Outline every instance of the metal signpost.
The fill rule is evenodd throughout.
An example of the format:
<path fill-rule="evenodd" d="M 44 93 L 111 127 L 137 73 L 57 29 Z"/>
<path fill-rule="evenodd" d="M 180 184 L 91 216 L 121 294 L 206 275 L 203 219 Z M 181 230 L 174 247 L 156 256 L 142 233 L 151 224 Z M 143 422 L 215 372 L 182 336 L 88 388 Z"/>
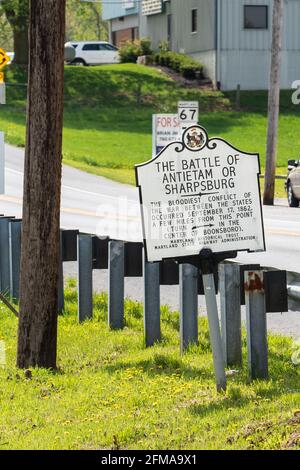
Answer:
<path fill-rule="evenodd" d="M 6 102 L 6 91 L 4 79 L 4 73 L 2 72 L 0 72 L 0 104 L 5 104 Z"/>
<path fill-rule="evenodd" d="M 9 63 L 10 59 L 7 55 L 4 50 L 0 48 L 0 105 L 6 103 L 6 93 L 5 88 L 4 75 L 2 71 L 1 71 L 3 67 Z M 0 132 L 0 194 L 3 194 L 5 189 L 5 184 L 4 180 L 5 176 L 5 153 L 4 140 L 4 136 L 3 132 Z"/>
<path fill-rule="evenodd" d="M 205 129 L 197 125 L 192 125 L 185 130 L 180 141 L 171 143 L 165 147 L 157 157 L 143 164 L 136 165 L 136 180 L 140 195 L 145 250 L 147 262 L 157 262 L 171 258 L 181 264 L 192 264 L 201 270 L 204 286 L 217 386 L 217 390 L 226 389 L 225 365 L 221 339 L 213 273 L 216 265 L 224 259 L 236 257 L 238 251 L 256 252 L 265 250 L 265 244 L 259 184 L 259 155 L 242 152 L 221 138 L 209 139 Z"/>
<path fill-rule="evenodd" d="M 0 194 L 4 194 L 5 190 L 5 150 L 4 137 L 4 133 L 0 131 Z"/>

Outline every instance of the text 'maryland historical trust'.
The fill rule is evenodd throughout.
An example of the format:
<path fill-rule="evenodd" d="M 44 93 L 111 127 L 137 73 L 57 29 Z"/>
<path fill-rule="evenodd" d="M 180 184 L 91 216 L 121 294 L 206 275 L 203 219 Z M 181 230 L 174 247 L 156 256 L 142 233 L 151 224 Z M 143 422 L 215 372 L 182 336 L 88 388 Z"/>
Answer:
<path fill-rule="evenodd" d="M 147 260 L 151 262 L 169 258 L 177 258 L 196 255 L 204 248 L 208 248 L 214 253 L 229 251 L 265 251 L 265 244 L 259 184 L 260 163 L 259 165 L 259 155 L 240 151 L 221 138 L 208 139 L 206 129 L 194 124 L 183 133 L 181 142 L 174 142 L 165 147 L 154 159 L 136 166 L 136 181 L 139 188 L 144 236 Z"/>

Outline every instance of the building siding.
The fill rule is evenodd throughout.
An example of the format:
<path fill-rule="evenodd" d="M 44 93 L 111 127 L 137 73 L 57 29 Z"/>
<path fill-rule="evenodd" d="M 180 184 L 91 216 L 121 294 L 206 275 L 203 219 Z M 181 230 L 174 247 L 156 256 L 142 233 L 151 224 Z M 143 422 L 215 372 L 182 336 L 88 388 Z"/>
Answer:
<path fill-rule="evenodd" d="M 149 16 L 140 16 L 140 37 L 149 37 L 152 41 L 153 48 L 157 49 L 160 41 L 166 41 L 168 37 L 168 14 L 172 14 L 172 34 L 171 49 L 178 52 L 186 53 L 199 60 L 204 64 L 206 73 L 215 84 L 219 80 L 222 90 L 234 90 L 239 83 L 243 89 L 267 89 L 269 85 L 270 52 L 272 32 L 272 16 L 273 0 L 171 0 L 163 3 L 163 13 Z M 284 27 L 281 74 L 281 88 L 290 88 L 292 82 L 300 78 L 300 30 L 299 26 L 300 12 L 300 0 L 284 0 Z M 244 29 L 244 5 L 268 5 L 268 30 L 250 30 Z M 191 8 L 198 8 L 198 27 L 196 33 L 191 33 Z M 217 15 L 216 6 L 217 2 L 220 6 L 220 20 L 219 37 L 217 31 Z M 218 42 L 220 46 L 218 55 Z"/>
<path fill-rule="evenodd" d="M 107 1 L 102 5 L 102 14 L 103 20 L 109 20 L 114 19 L 120 17 L 131 15 L 140 13 L 139 12 L 139 1 L 135 0 L 133 0 L 134 6 L 133 8 L 125 8 L 126 2 L 121 0 L 117 3 L 116 0 L 111 0 L 111 3 L 109 3 L 109 0 L 105 0 Z"/>
<path fill-rule="evenodd" d="M 138 27 L 138 19 L 137 15 L 131 15 L 124 18 L 123 22 L 118 19 L 119 18 L 111 20 L 111 28 L 112 32 L 120 31 L 125 29 Z"/>
<path fill-rule="evenodd" d="M 153 49 L 157 51 L 160 41 L 168 41 L 168 14 L 172 15 L 172 33 L 171 50 L 183 53 L 188 54 L 202 61 L 205 66 L 206 74 L 214 79 L 215 71 L 215 0 L 173 0 L 163 5 L 163 13 L 154 15 L 144 16 L 140 13 L 140 37 L 150 37 Z M 198 10 L 198 26 L 196 34 L 191 32 L 191 11 L 194 7 Z"/>
<path fill-rule="evenodd" d="M 185 0 L 184 2 L 181 0 L 172 0 L 171 5 L 172 12 L 176 20 L 175 28 L 176 38 L 175 46 L 178 51 L 183 50 L 186 54 L 209 51 L 215 48 L 215 0 Z M 198 13 L 198 26 L 196 34 L 191 32 L 191 13 L 192 9 L 197 9 Z"/>
<path fill-rule="evenodd" d="M 239 83 L 243 89 L 267 89 L 269 85 L 270 52 L 272 35 L 272 16 L 273 0 L 221 0 L 221 40 L 220 75 L 221 89 L 226 90 L 234 90 Z M 291 87 L 291 83 L 300 77 L 300 35 L 298 23 L 300 16 L 300 0 L 284 0 L 284 29 L 282 49 L 281 87 L 287 89 Z M 245 30 L 243 18 L 244 5 L 269 5 L 269 22 L 267 30 Z"/>

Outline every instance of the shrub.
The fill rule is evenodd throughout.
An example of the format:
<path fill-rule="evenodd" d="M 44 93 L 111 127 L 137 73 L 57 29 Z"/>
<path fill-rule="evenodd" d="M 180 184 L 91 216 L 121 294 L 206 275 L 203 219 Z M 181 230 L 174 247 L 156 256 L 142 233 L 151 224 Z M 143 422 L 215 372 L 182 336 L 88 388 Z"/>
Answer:
<path fill-rule="evenodd" d="M 152 55 L 151 45 L 151 41 L 148 39 L 142 39 L 140 40 L 135 40 L 134 42 L 128 41 L 119 49 L 119 53 L 120 57 L 122 63 L 136 63 L 139 56 L 148 55 Z"/>
<path fill-rule="evenodd" d="M 137 59 L 140 54 L 141 51 L 140 44 L 137 43 L 137 41 L 133 42 L 129 41 L 127 41 L 119 50 L 120 59 L 122 63 L 136 63 Z"/>
<path fill-rule="evenodd" d="M 182 75 L 187 79 L 193 79 L 197 78 L 197 74 L 198 72 L 200 73 L 200 77 L 203 77 L 203 66 L 200 64 L 186 64 L 182 66 L 181 71 Z"/>
<path fill-rule="evenodd" d="M 165 52 L 169 51 L 169 44 L 167 40 L 163 40 L 165 41 L 160 41 L 158 45 L 158 47 L 161 52 Z"/>
<path fill-rule="evenodd" d="M 203 65 L 199 62 L 186 55 L 179 53 L 168 51 L 163 51 L 154 55 L 154 63 L 171 68 L 173 70 L 180 73 L 187 79 L 193 79 L 197 78 L 197 72 L 200 72 L 200 77 L 203 77 Z"/>
<path fill-rule="evenodd" d="M 141 54 L 139 55 L 151 55 L 153 51 L 152 52 L 151 45 L 151 40 L 147 38 L 145 38 L 140 40 L 140 44 Z"/>

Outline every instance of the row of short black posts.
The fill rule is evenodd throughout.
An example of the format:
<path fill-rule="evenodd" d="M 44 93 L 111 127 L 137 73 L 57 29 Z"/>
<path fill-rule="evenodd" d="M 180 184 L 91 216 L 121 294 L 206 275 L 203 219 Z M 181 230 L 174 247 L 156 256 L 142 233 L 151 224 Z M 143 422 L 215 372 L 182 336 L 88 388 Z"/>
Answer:
<path fill-rule="evenodd" d="M 88 234 L 78 234 L 77 242 L 78 276 L 78 315 L 79 323 L 93 316 L 93 268 L 98 269 L 108 269 L 108 324 L 111 329 L 115 330 L 122 329 L 125 323 L 124 314 L 124 282 L 126 277 L 142 276 L 142 269 L 138 263 L 142 264 L 141 249 L 141 244 L 132 244 L 117 240 L 108 240 L 106 237 L 103 241 L 103 251 L 108 253 L 102 253 L 102 257 L 107 255 L 107 259 L 101 264 L 97 265 L 94 258 L 94 241 L 100 241 L 98 237 L 94 237 Z M 126 256 L 130 258 L 135 258 L 131 255 L 130 246 L 134 245 L 133 250 L 138 259 L 132 259 L 131 266 L 128 265 Z"/>
<path fill-rule="evenodd" d="M 268 377 L 268 364 L 266 311 L 284 311 L 284 305 L 268 307 L 264 287 L 268 275 L 262 272 L 259 265 L 240 265 L 236 263 L 220 263 L 219 268 L 220 300 L 221 304 L 221 333 L 219 321 L 216 298 L 215 280 L 212 270 L 207 271 L 203 264 L 201 273 L 206 301 L 218 390 L 226 388 L 225 366 L 240 366 L 242 362 L 241 317 L 241 305 L 246 304 L 246 316 L 247 338 L 249 371 L 251 379 Z M 198 310 L 199 278 L 198 267 L 185 263 L 179 266 L 180 328 L 180 348 L 182 354 L 190 345 L 198 343 Z M 111 329 L 121 329 L 124 325 L 124 312 L 125 242 L 112 240 L 108 244 L 108 324 Z M 148 348 L 161 340 L 160 309 L 160 292 L 162 263 L 149 263 L 144 258 L 143 265 L 144 287 L 144 321 L 145 343 Z M 78 234 L 78 308 L 79 322 L 92 317 L 93 311 L 92 270 L 93 266 L 93 244 L 91 235 Z M 286 286 L 286 279 L 281 280 L 281 286 Z M 244 293 L 244 275 L 246 288 Z M 253 287 L 253 279 L 257 281 Z"/>
<path fill-rule="evenodd" d="M 240 366 L 242 362 L 241 321 L 241 305 L 246 305 L 246 325 L 249 374 L 251 379 L 268 377 L 267 317 L 266 312 L 281 312 L 288 311 L 286 271 L 262 271 L 259 265 L 241 265 L 237 263 L 220 263 L 219 268 L 219 285 L 220 293 L 222 342 L 219 333 L 219 324 L 216 300 L 214 275 L 202 266 L 201 271 L 207 308 L 212 314 L 208 315 L 218 388 L 225 388 L 226 384 L 223 371 L 225 366 Z M 175 261 L 169 265 L 172 279 L 163 280 L 162 273 L 165 263 L 149 263 L 143 258 L 143 273 L 136 267 L 127 274 L 126 256 L 133 257 L 131 253 L 126 251 L 126 242 L 105 239 L 100 242 L 105 246 L 107 259 L 102 260 L 98 266 L 93 257 L 93 242 L 96 237 L 86 234 L 72 234 L 75 242 L 77 237 L 77 253 L 64 253 L 61 235 L 61 257 L 59 283 L 59 310 L 63 309 L 64 302 L 63 287 L 63 261 L 78 260 L 78 317 L 80 322 L 93 316 L 93 267 L 104 269 L 108 267 L 109 275 L 108 323 L 111 329 L 121 329 L 124 325 L 124 280 L 125 276 L 144 276 L 144 321 L 146 346 L 152 346 L 161 339 L 160 313 L 160 285 L 164 283 L 168 285 L 179 283 L 180 307 L 180 341 L 182 354 L 191 344 L 198 344 L 198 309 L 199 277 L 198 268 L 186 263 L 179 265 L 179 279 Z M 21 219 L 0 216 L 0 291 L 5 293 L 18 302 L 21 247 Z M 220 361 L 220 344 L 222 351 L 224 361 Z"/>
<path fill-rule="evenodd" d="M 286 271 L 276 270 L 268 271 L 260 269 L 260 265 L 240 265 L 236 263 L 225 263 L 220 265 L 219 269 L 221 312 L 222 336 L 225 362 L 227 366 L 240 366 L 242 362 L 241 323 L 241 305 L 246 305 L 246 327 L 248 362 L 249 375 L 251 379 L 264 379 L 268 377 L 268 354 L 267 331 L 267 313 L 284 312 L 288 310 L 287 280 Z"/>

